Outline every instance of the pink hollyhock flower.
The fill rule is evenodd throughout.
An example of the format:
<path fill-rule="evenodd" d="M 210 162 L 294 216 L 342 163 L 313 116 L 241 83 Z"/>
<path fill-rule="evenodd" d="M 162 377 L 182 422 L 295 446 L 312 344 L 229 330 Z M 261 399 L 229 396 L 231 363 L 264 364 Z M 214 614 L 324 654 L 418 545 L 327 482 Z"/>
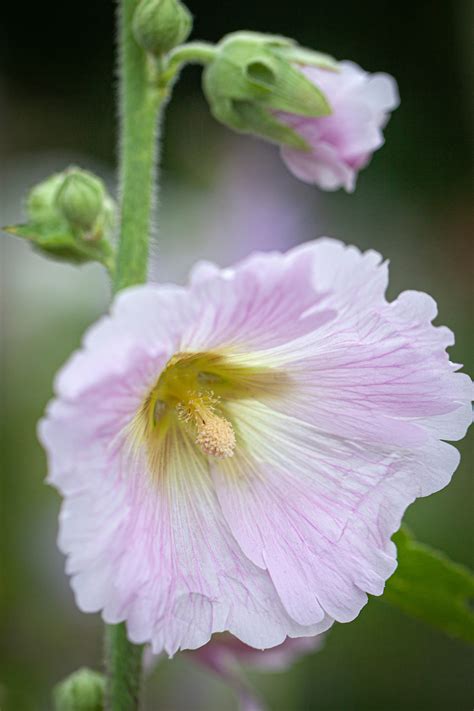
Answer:
<path fill-rule="evenodd" d="M 281 644 L 271 649 L 263 650 L 257 650 L 243 643 L 230 635 L 226 634 L 213 637 L 206 645 L 195 651 L 187 653 L 191 658 L 212 671 L 231 686 L 238 694 L 240 711 L 263 711 L 265 706 L 245 679 L 243 672 L 245 668 L 255 671 L 278 672 L 288 670 L 299 658 L 319 649 L 322 645 L 323 635 L 319 635 L 312 637 L 288 638 Z"/>
<path fill-rule="evenodd" d="M 472 382 L 450 362 L 444 348 L 454 343 L 450 330 L 431 326 L 437 310 L 429 295 L 407 291 L 392 302 L 386 301 L 387 267 L 378 255 L 324 239 L 281 253 L 256 254 L 228 270 L 204 262 L 195 267 L 188 287 L 144 285 L 119 293 L 109 315 L 87 332 L 82 349 L 72 357 L 56 379 L 56 396 L 40 426 L 40 437 L 49 455 L 49 480 L 63 495 L 59 541 L 80 609 L 101 612 L 106 623 L 126 621 L 132 642 L 150 642 L 155 653 L 204 646 L 214 632 L 228 631 L 248 645 L 261 649 L 281 644 L 288 637 L 314 636 L 336 621 L 353 621 L 371 594 L 379 596 L 396 566 L 396 549 L 390 539 L 410 502 L 445 487 L 457 466 L 460 454 L 443 440 L 463 438 L 471 418 Z"/>
<path fill-rule="evenodd" d="M 313 119 L 292 114 L 279 114 L 280 118 L 304 138 L 311 147 L 310 152 L 286 147 L 281 148 L 283 160 L 294 175 L 305 182 L 317 184 L 322 189 L 335 190 L 343 186 L 348 193 L 354 190 L 358 171 L 367 165 L 374 151 L 383 145 L 384 139 L 382 130 L 388 121 L 389 115 L 400 104 L 396 81 L 389 75 L 381 73 L 370 75 L 352 62 L 344 61 L 338 64 L 339 72 L 313 67 L 303 67 L 301 71 L 323 91 L 333 112 L 328 116 Z"/>

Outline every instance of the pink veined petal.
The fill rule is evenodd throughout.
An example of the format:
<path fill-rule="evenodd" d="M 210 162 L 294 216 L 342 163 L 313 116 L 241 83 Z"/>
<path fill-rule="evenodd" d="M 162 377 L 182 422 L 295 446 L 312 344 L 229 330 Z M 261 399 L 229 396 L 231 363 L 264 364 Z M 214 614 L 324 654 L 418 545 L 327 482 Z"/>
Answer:
<path fill-rule="evenodd" d="M 308 254 L 312 256 L 314 267 L 314 282 L 317 289 L 324 291 L 327 295 L 324 306 L 337 310 L 339 318 L 346 320 L 349 328 L 359 312 L 368 308 L 377 307 L 385 303 L 385 293 L 388 283 L 388 267 L 379 253 L 373 250 L 369 250 L 363 253 L 356 247 L 346 245 L 339 241 L 328 238 L 322 238 L 306 246 Z"/>
<path fill-rule="evenodd" d="M 201 316 L 185 333 L 182 340 L 182 349 L 196 351 L 201 343 L 206 343 L 208 348 L 223 346 L 236 346 L 250 348 L 274 346 L 287 340 L 315 330 L 334 317 L 335 313 L 332 309 L 320 306 L 326 295 L 317 289 L 313 279 L 314 267 L 311 251 L 303 247 L 292 249 L 287 260 L 275 253 L 254 255 L 240 263 L 236 269 L 227 269 L 217 273 L 210 263 L 200 263 L 192 275 L 191 284 L 192 294 L 196 301 L 202 304 Z"/>
<path fill-rule="evenodd" d="M 345 312 L 345 318 L 335 318 L 320 327 L 315 339 L 303 338 L 258 354 L 255 359 L 287 369 L 297 387 L 282 401 L 273 403 L 276 408 L 298 417 L 331 434 L 388 444 L 411 446 L 421 445 L 430 437 L 433 426 L 447 439 L 463 437 L 471 418 L 469 404 L 473 392 L 469 376 L 454 372 L 445 351 L 446 346 L 452 344 L 452 334 L 448 329 L 432 327 L 431 321 L 436 314 L 435 304 L 428 296 L 414 292 L 408 292 L 389 305 L 382 297 L 377 307 L 360 312 Z M 352 304 L 361 303 L 361 296 L 355 283 Z M 443 434 L 440 429 L 443 422 L 449 427 Z M 337 307 L 329 297 L 327 306 Z M 320 264 L 322 275 L 325 264 Z M 346 286 L 349 295 L 351 285 Z"/>
<path fill-rule="evenodd" d="M 348 247 L 336 240 L 323 238 L 292 249 L 284 256 L 274 253 L 255 253 L 232 269 L 219 270 L 216 266 L 207 262 L 198 263 L 191 275 L 192 301 L 201 305 L 199 317 L 191 328 L 186 329 L 180 345 L 183 350 L 199 350 L 204 342 L 207 348 L 233 345 L 248 349 L 272 347 L 288 343 L 293 339 L 313 333 L 334 319 L 336 312 L 344 313 L 349 323 L 348 311 L 356 315 L 362 304 L 386 303 L 384 295 L 388 281 L 387 266 L 377 252 L 370 250 L 363 254 L 356 247 Z"/>
<path fill-rule="evenodd" d="M 288 613 L 301 624 L 311 624 L 325 611 L 338 621 L 345 622 L 354 619 L 366 601 L 366 593 L 381 595 L 385 581 L 394 571 L 397 563 L 392 553 L 387 552 L 386 541 L 398 529 L 403 511 L 415 498 L 443 487 L 449 480 L 459 461 L 459 455 L 451 445 L 430 441 L 426 446 L 410 451 L 373 446 L 369 448 L 334 437 L 332 440 L 307 424 L 254 404 L 240 403 L 234 409 L 238 414 L 242 438 L 252 443 L 253 456 L 216 464 L 213 469 L 214 483 L 227 521 L 247 556 L 257 565 L 268 570 Z"/>
<path fill-rule="evenodd" d="M 348 511 L 356 506 L 365 492 L 365 487 L 385 475 L 388 457 L 384 452 L 366 463 L 334 440 L 331 444 L 315 430 L 261 406 L 240 403 L 234 407 L 238 413 L 242 439 L 252 443 L 253 456 L 215 465 L 213 474 L 215 486 L 228 523 L 247 556 L 257 565 L 268 570 L 288 613 L 301 624 L 311 624 L 320 619 L 325 610 L 338 621 L 348 621 L 356 616 L 366 601 L 365 587 L 361 589 L 342 566 L 335 565 L 331 553 L 347 522 Z M 395 562 L 374 553 L 378 569 L 371 573 L 374 579 L 370 592 L 379 591 L 384 579 L 394 570 Z M 343 484 L 344 477 L 350 481 L 347 491 Z M 359 470 L 360 484 L 356 479 Z M 331 449 L 338 453 L 331 456 Z"/>
<path fill-rule="evenodd" d="M 285 406 L 287 412 L 292 412 L 319 427 L 335 434 L 407 446 L 422 444 L 431 434 L 424 424 L 450 413 L 448 420 L 451 428 L 440 435 L 446 438 L 458 438 L 457 427 L 462 427 L 458 435 L 463 437 L 470 422 L 469 410 L 466 406 L 472 396 L 472 385 L 468 376 L 453 372 L 444 350 L 450 334 L 443 329 L 435 329 L 427 322 L 419 324 L 413 319 L 411 324 L 401 328 L 398 321 L 400 312 L 395 301 L 380 313 L 367 313 L 365 322 L 362 318 L 347 339 L 339 341 L 335 322 L 320 330 L 321 342 L 327 338 L 327 348 L 292 365 L 295 381 L 299 382 L 300 388 Z M 424 308 L 425 298 L 421 293 L 411 299 Z"/>
<path fill-rule="evenodd" d="M 70 397 L 76 397 L 81 392 L 94 387 L 113 373 L 120 374 L 125 372 L 131 360 L 141 360 L 142 356 L 134 356 L 135 352 L 142 351 L 143 357 L 156 358 L 158 364 L 163 353 L 167 353 L 169 358 L 178 348 L 181 330 L 184 324 L 197 315 L 196 304 L 191 301 L 186 290 L 181 287 L 149 285 L 130 288 L 120 293 L 114 302 L 111 314 L 102 318 L 88 330 L 84 338 L 82 349 L 76 352 L 63 369 L 58 373 L 55 383 L 56 390 Z"/>

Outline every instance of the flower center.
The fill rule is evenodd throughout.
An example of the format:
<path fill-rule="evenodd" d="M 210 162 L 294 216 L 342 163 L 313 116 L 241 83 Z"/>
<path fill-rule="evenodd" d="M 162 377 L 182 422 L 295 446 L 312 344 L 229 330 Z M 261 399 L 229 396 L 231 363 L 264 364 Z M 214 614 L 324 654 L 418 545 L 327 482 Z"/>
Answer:
<path fill-rule="evenodd" d="M 169 360 L 148 400 L 148 407 L 154 429 L 166 428 L 168 422 L 174 418 L 191 434 L 195 443 L 204 455 L 220 458 L 226 458 L 233 455 L 236 442 L 235 434 L 232 424 L 222 411 L 224 406 L 223 400 L 231 396 L 235 386 L 222 364 L 222 357 L 211 354 L 182 354 L 178 353 Z M 214 387 L 219 390 L 220 394 L 214 393 Z"/>
<path fill-rule="evenodd" d="M 233 421 L 228 404 L 235 399 L 258 397 L 280 389 L 285 382 L 281 374 L 271 369 L 244 365 L 241 360 L 227 354 L 202 352 L 204 353 L 177 353 L 167 363 L 158 380 L 127 429 L 129 444 L 134 451 L 145 445 L 151 472 L 157 470 L 168 447 L 166 443 L 169 434 L 168 442 L 185 441 L 188 437 L 204 456 L 220 459 L 231 458 L 239 444 L 237 423 Z"/>

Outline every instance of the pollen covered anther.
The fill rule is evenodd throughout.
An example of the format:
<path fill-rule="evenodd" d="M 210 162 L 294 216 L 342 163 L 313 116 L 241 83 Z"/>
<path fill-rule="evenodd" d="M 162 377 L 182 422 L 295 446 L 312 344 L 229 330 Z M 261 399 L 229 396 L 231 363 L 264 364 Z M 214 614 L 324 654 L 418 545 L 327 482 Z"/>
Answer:
<path fill-rule="evenodd" d="M 196 416 L 195 421 L 197 432 L 195 442 L 204 454 L 212 456 L 221 459 L 233 456 L 236 443 L 235 434 L 231 423 L 226 419 L 211 412 L 203 418 Z"/>
<path fill-rule="evenodd" d="M 219 401 L 211 393 L 190 398 L 187 404 L 180 403 L 177 407 L 178 418 L 191 425 L 195 432 L 195 443 L 204 454 L 210 456 L 221 459 L 233 456 L 236 443 L 235 433 L 230 421 L 215 412 L 215 404 Z"/>

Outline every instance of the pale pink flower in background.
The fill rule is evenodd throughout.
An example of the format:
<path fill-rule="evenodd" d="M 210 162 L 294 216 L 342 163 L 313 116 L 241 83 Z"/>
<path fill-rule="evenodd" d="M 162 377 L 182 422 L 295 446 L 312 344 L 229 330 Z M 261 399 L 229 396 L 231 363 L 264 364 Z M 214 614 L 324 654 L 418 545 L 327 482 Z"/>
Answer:
<path fill-rule="evenodd" d="M 287 638 L 282 644 L 267 650 L 258 650 L 248 646 L 228 633 L 214 635 L 210 641 L 201 648 L 184 653 L 187 659 L 204 667 L 215 674 L 238 694 L 240 711 L 263 711 L 265 706 L 245 677 L 245 671 L 262 672 L 282 672 L 287 670 L 301 658 L 311 654 L 321 648 L 325 635 L 317 635 L 313 637 Z M 144 667 L 150 673 L 162 659 L 162 655 L 153 655 L 148 647 L 144 656 Z"/>
<path fill-rule="evenodd" d="M 302 67 L 302 72 L 323 91 L 333 111 L 328 117 L 310 118 L 289 114 L 278 114 L 282 119 L 304 138 L 311 147 L 310 152 L 286 147 L 281 148 L 283 160 L 294 175 L 305 182 L 313 183 L 326 190 L 334 190 L 344 187 L 348 193 L 354 190 L 358 172 L 367 165 L 374 151 L 384 144 L 383 130 L 391 113 L 399 104 L 398 88 L 394 78 L 384 73 L 369 74 L 352 62 L 345 61 L 338 63 L 339 71 L 330 71 L 314 67 Z"/>
<path fill-rule="evenodd" d="M 276 647 L 262 651 L 248 646 L 229 634 L 216 636 L 200 649 L 187 653 L 188 656 L 216 674 L 231 687 L 238 694 L 240 711 L 263 711 L 266 707 L 246 680 L 243 670 L 269 672 L 279 672 L 286 671 L 300 658 L 318 650 L 323 642 L 323 634 L 312 637 L 290 638 Z"/>
<path fill-rule="evenodd" d="M 246 257 L 250 252 L 274 249 L 284 251 L 321 233 L 320 227 L 327 221 L 324 206 L 310 187 L 306 190 L 294 182 L 288 172 L 280 170 L 281 163 L 278 155 L 265 143 L 228 140 L 222 150 L 222 154 L 213 178 L 212 189 L 207 189 L 205 196 L 195 188 L 171 186 L 164 197 L 160 220 L 160 248 L 153 251 L 150 272 L 155 282 L 164 278 L 182 284 L 187 278 L 190 269 L 197 259 L 210 259 L 224 265 L 231 264 Z M 186 234 L 186 245 L 183 250 L 182 234 Z M 180 209 L 184 202 L 186 210 Z"/>
<path fill-rule="evenodd" d="M 385 297 L 389 274 L 379 255 L 323 238 L 285 253 L 255 254 L 232 268 L 221 270 L 209 263 L 197 264 L 188 287 L 149 284 L 125 290 L 116 297 L 111 312 L 87 333 L 82 349 L 72 357 L 56 379 L 56 396 L 40 426 L 40 437 L 49 455 L 49 480 L 63 495 L 59 541 L 80 609 L 101 612 L 106 623 L 126 622 L 131 641 L 151 643 L 154 652 L 199 648 L 216 632 L 228 631 L 247 645 L 262 649 L 279 645 L 288 637 L 308 637 L 326 630 L 334 621 L 351 622 L 367 601 L 367 594 L 380 595 L 396 566 L 396 548 L 390 539 L 410 502 L 443 488 L 460 462 L 457 450 L 442 440 L 462 439 L 471 420 L 472 381 L 450 362 L 445 349 L 454 342 L 449 329 L 431 326 L 437 308 L 429 295 L 406 291 L 391 303 Z"/>

